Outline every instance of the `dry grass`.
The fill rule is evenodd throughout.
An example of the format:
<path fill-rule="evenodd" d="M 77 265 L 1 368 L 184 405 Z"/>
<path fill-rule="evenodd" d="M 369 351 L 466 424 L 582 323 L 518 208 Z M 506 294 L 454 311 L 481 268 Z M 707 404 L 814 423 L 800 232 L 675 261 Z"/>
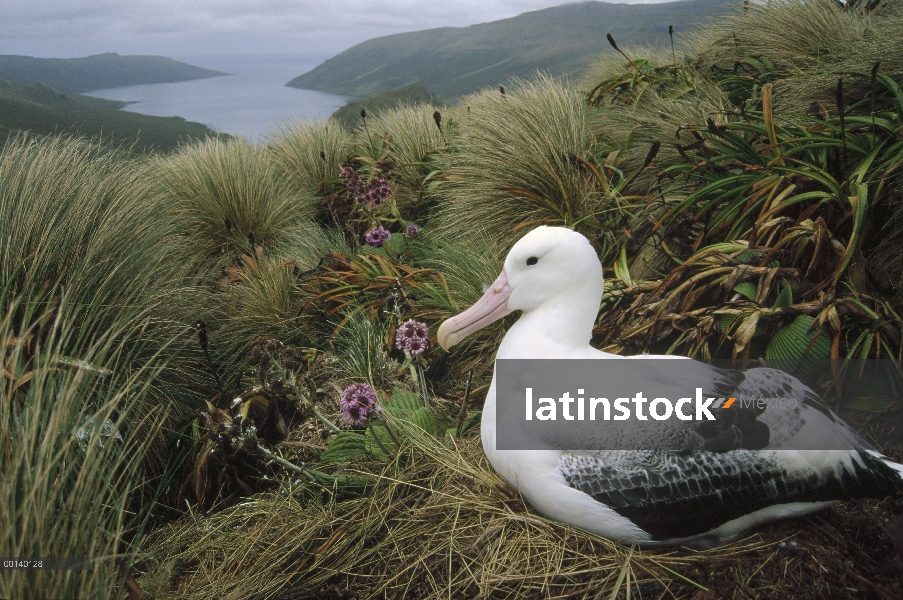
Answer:
<path fill-rule="evenodd" d="M 885 527 L 888 521 L 903 512 L 903 504 L 893 499 L 843 504 L 811 518 L 779 522 L 735 543 L 706 551 L 674 550 L 644 551 L 626 547 L 534 514 L 510 486 L 489 468 L 477 437 L 441 442 L 426 435 L 411 435 L 412 443 L 395 461 L 381 470 L 374 464 L 346 465 L 340 472 L 367 478 L 373 486 L 365 497 L 339 501 L 327 493 L 315 494 L 286 479 L 280 492 L 259 496 L 207 518 L 189 517 L 157 533 L 145 544 L 140 585 L 156 598 L 625 598 L 628 586 L 632 598 L 694 598 L 699 599 L 773 597 L 856 597 L 880 587 L 876 598 L 891 598 L 903 581 L 903 575 L 893 567 L 901 560 Z M 297 447 L 316 446 L 316 440 L 285 444 Z"/>
<path fill-rule="evenodd" d="M 531 514 L 513 490 L 488 468 L 477 438 L 469 438 L 449 447 L 421 435 L 408 450 L 378 474 L 371 474 L 365 466 L 349 465 L 346 471 L 372 480 L 374 487 L 366 497 L 340 502 L 305 499 L 298 489 L 286 484 L 286 493 L 261 496 L 204 520 L 186 519 L 153 537 L 145 560 L 148 571 L 140 583 L 157 598 L 191 598 L 418 597 L 522 597 L 537 594 L 542 597 L 595 597 L 599 592 L 625 586 L 628 571 L 632 582 L 665 581 L 668 572 L 654 562 L 673 568 L 687 561 L 672 555 L 649 560 L 640 553 Z"/>

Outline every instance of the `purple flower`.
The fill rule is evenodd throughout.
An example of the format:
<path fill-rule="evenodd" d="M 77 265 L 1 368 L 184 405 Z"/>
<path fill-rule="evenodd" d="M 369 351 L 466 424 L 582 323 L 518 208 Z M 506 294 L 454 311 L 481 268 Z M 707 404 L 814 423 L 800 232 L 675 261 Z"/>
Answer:
<path fill-rule="evenodd" d="M 416 237 L 419 235 L 420 231 L 419 227 L 415 224 L 411 223 L 406 227 L 405 234 L 410 237 Z"/>
<path fill-rule="evenodd" d="M 348 423 L 354 425 L 359 425 L 365 422 L 369 417 L 371 411 L 375 411 L 377 398 L 376 393 L 369 384 L 353 384 L 345 389 L 341 398 L 340 402 L 342 409 L 342 419 Z"/>
<path fill-rule="evenodd" d="M 391 233 L 381 226 L 377 226 L 365 235 L 365 241 L 368 245 L 379 248 L 384 246 L 385 242 L 391 238 Z"/>
<path fill-rule="evenodd" d="M 369 410 L 366 408 L 355 404 L 351 404 L 342 408 L 341 417 L 345 422 L 356 426 L 365 423 L 369 417 Z"/>
<path fill-rule="evenodd" d="M 357 173 L 350 167 L 347 166 L 342 168 L 339 177 L 344 180 L 344 186 L 347 191 L 347 196 L 349 201 L 355 201 L 361 193 L 363 189 L 363 186 Z"/>
<path fill-rule="evenodd" d="M 407 340 L 405 344 L 407 350 L 413 355 L 419 355 L 428 350 L 430 346 L 430 343 L 428 339 L 417 337 L 412 337 Z"/>
<path fill-rule="evenodd" d="M 398 349 L 407 351 L 414 355 L 419 355 L 430 349 L 429 332 L 428 327 L 424 323 L 409 319 L 402 324 L 398 329 L 396 333 L 395 344 Z"/>
<path fill-rule="evenodd" d="M 383 204 L 394 192 L 389 185 L 387 180 L 380 178 L 374 178 L 369 183 L 363 192 L 360 200 L 373 208 L 377 208 Z"/>

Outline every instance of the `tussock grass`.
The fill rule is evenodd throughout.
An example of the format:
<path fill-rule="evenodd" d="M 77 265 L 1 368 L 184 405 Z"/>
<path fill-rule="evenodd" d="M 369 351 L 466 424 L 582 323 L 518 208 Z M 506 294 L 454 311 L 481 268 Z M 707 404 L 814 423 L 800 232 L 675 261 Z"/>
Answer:
<path fill-rule="evenodd" d="M 91 557 L 97 561 L 89 571 L 6 571 L 0 582 L 0 595 L 12 598 L 51 597 L 120 597 L 119 558 L 127 565 L 130 551 L 126 542 L 140 530 L 145 513 L 136 518 L 135 511 L 156 495 L 151 483 L 165 460 L 160 442 L 173 397 L 190 373 L 190 368 L 168 369 L 167 361 L 176 355 L 184 359 L 177 337 L 186 330 L 171 310 L 178 301 L 184 308 L 192 296 L 181 267 L 166 260 L 176 254 L 177 240 L 162 203 L 134 160 L 90 143 L 71 139 L 18 137 L 7 142 L 0 156 L 0 438 L 0 527 L 4 532 L 0 554 L 13 557 Z M 182 394 L 182 408 L 191 403 L 192 395 Z"/>
<path fill-rule="evenodd" d="M 315 273 L 319 264 L 332 250 L 348 250 L 341 233 L 324 229 L 312 222 L 298 227 L 288 233 L 270 256 L 260 251 L 252 256 L 246 255 L 238 266 L 228 268 L 228 277 L 220 281 L 220 293 L 212 295 L 210 300 L 216 307 L 212 314 L 214 330 L 212 337 L 214 351 L 219 361 L 230 368 L 247 359 L 246 353 L 257 336 L 273 337 L 290 346 L 320 346 L 327 329 L 320 321 L 320 316 L 314 307 L 309 307 L 310 295 L 302 287 L 301 283 Z"/>
<path fill-rule="evenodd" d="M 254 242 L 268 251 L 286 240 L 292 231 L 307 224 L 315 213 L 317 200 L 313 193 L 300 193 L 284 179 L 278 178 L 275 166 L 264 149 L 240 139 L 235 139 L 225 142 L 213 139 L 184 147 L 179 153 L 159 159 L 149 170 L 149 176 L 159 181 L 173 209 L 176 222 L 183 236 L 183 255 L 188 260 L 200 260 L 215 268 L 232 263 L 239 254 L 251 254 L 249 234 L 253 235 Z"/>
<path fill-rule="evenodd" d="M 152 182 L 143 179 L 137 162 L 91 143 L 64 138 L 33 138 L 19 137 L 9 141 L 3 149 L 0 164 L 0 279 L 12 295 L 58 283 L 66 287 L 70 296 L 69 309 L 75 313 L 90 310 L 114 320 L 119 312 L 133 310 L 127 299 L 134 289 L 153 281 L 160 291 L 173 288 L 173 273 L 180 270 L 165 261 L 176 248 L 175 230 L 167 216 L 168 207 L 160 199 Z"/>
<path fill-rule="evenodd" d="M 850 77 L 851 72 L 868 72 L 877 60 L 881 59 L 881 72 L 897 80 L 903 75 L 903 55 L 900 50 L 903 33 L 903 4 L 895 0 L 881 3 L 875 11 L 868 11 L 861 7 L 851 8 L 830 0 L 774 0 L 769 2 L 753 1 L 745 12 L 739 6 L 730 14 L 713 21 L 688 37 L 690 46 L 704 63 L 724 62 L 727 67 L 743 54 L 768 57 L 786 74 L 775 86 L 775 108 L 805 112 L 816 98 L 832 105 L 838 77 L 845 77 L 846 93 L 861 97 L 870 89 L 868 78 L 855 79 Z"/>
<path fill-rule="evenodd" d="M 91 557 L 90 569 L 82 571 L 6 571 L 0 581 L 0 594 L 9 598 L 117 598 L 123 596 L 121 569 L 128 565 L 132 552 L 127 541 L 143 528 L 142 517 L 135 518 L 136 496 L 153 497 L 143 464 L 157 428 L 167 419 L 162 404 L 149 410 L 143 402 L 149 384 L 166 364 L 160 347 L 151 359 L 142 356 L 138 331 L 150 324 L 147 315 L 135 310 L 131 319 L 123 315 L 112 325 L 97 310 L 75 324 L 60 317 L 52 318 L 41 344 L 31 351 L 21 342 L 27 334 L 9 313 L 0 323 L 0 343 L 5 348 L 4 375 L 0 380 L 0 473 L 0 553 L 10 557 Z M 18 308 L 32 308 L 24 297 L 13 304 Z M 61 314 L 67 309 L 68 293 L 60 301 Z M 80 361 L 72 365 L 72 354 Z"/>
<path fill-rule="evenodd" d="M 609 52 L 595 57 L 591 60 L 581 79 L 581 86 L 585 93 L 600 82 L 627 72 L 633 68 L 622 54 Z M 622 49 L 625 55 L 635 61 L 647 61 L 656 65 L 666 65 L 674 63 L 670 49 L 656 46 L 640 45 L 625 45 Z M 681 64 L 690 58 L 684 49 L 680 48 L 674 57 Z"/>
<path fill-rule="evenodd" d="M 32 334 L 34 344 L 41 344 L 50 322 L 61 318 L 71 327 L 102 336 L 116 330 L 125 344 L 127 328 L 122 324 L 141 314 L 140 332 L 144 345 L 129 354 L 137 367 L 175 336 L 185 336 L 199 300 L 186 268 L 176 260 L 181 245 L 166 202 L 161 198 L 153 181 L 145 179 L 140 162 L 92 143 L 66 138 L 18 138 L 9 141 L 0 155 L 0 309 L 7 313 L 22 335 Z M 141 415 L 176 397 L 180 400 L 177 410 L 189 410 L 197 398 L 196 382 L 202 378 L 189 354 L 181 354 L 164 379 L 158 379 L 131 413 Z M 152 462 L 159 466 L 166 460 L 161 448 L 156 444 L 151 452 Z M 59 347 L 58 352 L 78 359 L 81 346 Z M 65 344 L 77 338 L 64 335 L 57 343 Z M 11 308 L 13 299 L 24 298 Z M 186 351 L 180 343 L 178 353 Z"/>
<path fill-rule="evenodd" d="M 347 309 L 340 319 L 336 320 L 335 325 L 339 327 L 334 340 L 336 355 L 332 377 L 341 388 L 353 383 L 368 382 L 376 389 L 386 389 L 390 381 L 398 374 L 401 364 L 389 357 L 385 351 L 387 341 L 388 323 L 368 319 L 362 309 L 356 307 Z"/>
<path fill-rule="evenodd" d="M 397 184 L 396 201 L 403 208 L 419 201 L 424 180 L 434 167 L 429 163 L 429 156 L 444 146 L 443 135 L 432 116 L 438 107 L 423 104 L 411 106 L 401 106 L 382 111 L 373 117 L 368 117 L 366 129 L 359 125 L 354 132 L 355 147 L 372 155 L 371 142 L 374 150 L 381 151 L 383 147 L 383 137 L 388 137 L 387 154 L 386 158 L 392 163 L 392 179 Z M 446 129 L 448 124 L 446 115 Z"/>
<path fill-rule="evenodd" d="M 457 230 L 450 227 L 441 227 L 436 231 L 426 233 L 416 247 L 415 254 L 418 264 L 442 273 L 448 286 L 449 295 L 439 294 L 429 296 L 417 294 L 418 303 L 432 313 L 448 318 L 464 310 L 473 304 L 483 295 L 485 287 L 492 283 L 503 269 L 504 257 L 490 238 L 479 231 Z M 479 330 L 460 342 L 452 351 L 451 355 L 456 365 L 457 374 L 462 375 L 472 367 L 491 371 L 492 357 L 511 319 L 506 319 Z M 435 330 L 441 324 L 441 320 L 429 324 Z"/>
<path fill-rule="evenodd" d="M 674 142 L 687 143 L 693 138 L 689 133 L 678 133 L 680 128 L 693 124 L 705 123 L 708 118 L 719 124 L 725 121 L 724 114 L 731 106 L 726 94 L 713 82 L 690 69 L 693 91 L 676 98 L 672 98 L 657 90 L 649 90 L 635 106 L 604 105 L 597 108 L 594 113 L 594 123 L 598 124 L 593 130 L 603 151 L 618 152 L 619 166 L 624 172 L 640 167 L 652 144 L 658 141 L 662 144 L 655 161 L 659 165 L 668 165 L 679 159 L 681 155 L 675 150 Z M 651 181 L 649 174 L 637 178 L 631 189 L 645 189 Z"/>
<path fill-rule="evenodd" d="M 515 81 L 503 96 L 497 89 L 464 98 L 460 104 L 471 109 L 459 117 L 460 135 L 446 190 L 449 197 L 441 210 L 443 226 L 457 229 L 481 231 L 495 240 L 506 250 L 526 229 L 541 224 L 573 226 L 600 210 L 595 183 L 579 169 L 570 156 L 585 157 L 590 149 L 587 109 L 581 94 L 550 77 L 540 75 L 533 81 Z"/>
<path fill-rule="evenodd" d="M 268 150 L 278 166 L 281 176 L 291 181 L 299 192 L 316 193 L 324 181 L 337 178 L 342 165 L 347 159 L 350 149 L 350 137 L 342 126 L 335 120 L 323 122 L 296 121 L 282 126 L 268 139 Z"/>

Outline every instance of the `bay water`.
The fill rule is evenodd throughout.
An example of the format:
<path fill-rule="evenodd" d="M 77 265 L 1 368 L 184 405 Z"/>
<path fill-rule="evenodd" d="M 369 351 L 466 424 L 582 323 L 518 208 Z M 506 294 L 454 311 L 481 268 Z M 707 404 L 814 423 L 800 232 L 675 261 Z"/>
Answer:
<path fill-rule="evenodd" d="M 130 102 L 122 109 L 155 116 L 177 116 L 204 124 L 216 131 L 242 136 L 252 141 L 261 142 L 278 127 L 295 119 L 314 121 L 325 120 L 336 110 L 353 98 L 311 90 L 303 90 L 284 86 L 287 81 L 315 67 L 321 59 L 302 56 L 204 56 L 200 57 L 174 57 L 183 62 L 228 73 L 230 75 L 181 82 L 139 85 L 92 91 L 85 95 Z"/>

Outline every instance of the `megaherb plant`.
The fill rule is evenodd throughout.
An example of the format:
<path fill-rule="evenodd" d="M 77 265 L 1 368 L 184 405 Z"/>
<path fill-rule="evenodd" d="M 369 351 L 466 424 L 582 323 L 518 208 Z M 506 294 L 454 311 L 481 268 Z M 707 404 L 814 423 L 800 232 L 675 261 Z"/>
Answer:
<path fill-rule="evenodd" d="M 692 143 L 676 145 L 684 161 L 661 170 L 661 196 L 649 206 L 645 242 L 672 259 L 674 266 L 662 279 L 633 286 L 612 294 L 620 309 L 604 311 L 599 330 L 604 342 L 622 350 L 652 347 L 704 357 L 723 356 L 775 359 L 900 357 L 902 319 L 893 302 L 897 293 L 885 279 L 871 278 L 866 256 L 896 239 L 897 233 L 880 227 L 887 214 L 896 214 L 900 200 L 903 141 L 900 137 L 902 97 L 898 83 L 875 68 L 847 75 L 873 81 L 872 93 L 863 98 L 845 99 L 842 79 L 838 81 L 833 116 L 820 105 L 817 116 L 775 112 L 770 82 L 762 87 L 759 110 L 751 109 L 749 101 L 720 125 L 711 120 L 703 127 L 687 127 Z M 887 381 L 887 399 L 895 397 L 893 382 Z"/>

